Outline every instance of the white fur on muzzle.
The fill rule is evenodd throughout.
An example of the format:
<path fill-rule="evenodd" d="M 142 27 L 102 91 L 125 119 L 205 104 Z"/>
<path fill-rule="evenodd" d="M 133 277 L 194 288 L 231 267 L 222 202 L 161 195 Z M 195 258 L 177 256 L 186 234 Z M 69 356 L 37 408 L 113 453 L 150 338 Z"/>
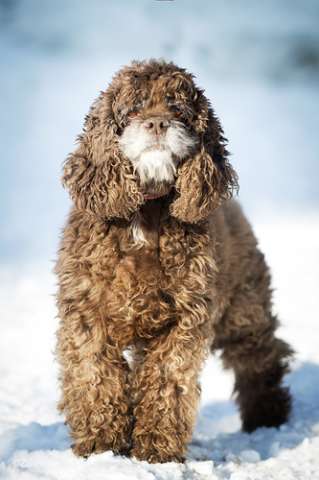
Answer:
<path fill-rule="evenodd" d="M 139 120 L 134 120 L 124 130 L 120 139 L 119 144 L 122 151 L 129 159 L 132 163 L 140 178 L 143 185 L 151 181 L 172 183 L 174 180 L 177 166 L 179 161 L 187 156 L 196 143 L 195 139 L 188 132 L 181 122 L 176 121 L 172 121 L 166 132 L 157 138 L 152 133 L 148 132 Z"/>

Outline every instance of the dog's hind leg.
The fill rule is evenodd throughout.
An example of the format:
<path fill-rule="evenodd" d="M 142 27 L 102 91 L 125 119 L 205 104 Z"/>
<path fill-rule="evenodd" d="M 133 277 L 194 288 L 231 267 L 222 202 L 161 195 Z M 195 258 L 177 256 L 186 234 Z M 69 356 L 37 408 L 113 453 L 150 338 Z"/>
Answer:
<path fill-rule="evenodd" d="M 278 325 L 277 319 L 270 313 L 270 295 L 260 295 L 263 287 L 253 288 L 251 284 L 243 287 L 236 294 L 222 319 L 216 329 L 216 342 L 213 348 L 221 348 L 224 367 L 233 369 L 235 374 L 235 387 L 236 399 L 239 406 L 244 430 L 250 432 L 261 426 L 272 427 L 277 427 L 288 419 L 291 406 L 289 389 L 281 385 L 284 374 L 288 371 L 289 360 L 293 352 L 289 345 L 275 336 L 275 331 Z"/>

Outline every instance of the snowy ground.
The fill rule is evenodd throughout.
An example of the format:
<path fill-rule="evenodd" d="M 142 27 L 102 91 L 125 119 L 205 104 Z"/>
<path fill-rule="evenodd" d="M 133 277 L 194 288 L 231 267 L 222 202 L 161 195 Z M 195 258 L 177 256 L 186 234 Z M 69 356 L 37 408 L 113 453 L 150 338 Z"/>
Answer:
<path fill-rule="evenodd" d="M 56 403 L 58 394 L 56 380 L 57 367 L 53 355 L 56 325 L 54 301 L 52 295 L 55 290 L 54 279 L 47 273 L 50 267 L 45 265 L 20 272 L 1 270 L 1 310 L 6 319 L 6 328 L 2 329 L 0 344 L 1 357 L 0 428 L 0 477 L 9 480 L 35 480 L 40 478 L 50 480 L 91 479 L 138 480 L 217 479 L 246 480 L 310 480 L 319 479 L 319 352 L 318 348 L 319 328 L 318 320 L 319 236 L 319 218 L 311 217 L 296 223 L 278 221 L 271 224 L 256 225 L 256 231 L 274 273 L 275 297 L 275 308 L 282 320 L 280 335 L 292 343 L 298 354 L 292 370 L 286 381 L 291 387 L 294 399 L 293 413 L 289 423 L 280 429 L 260 429 L 251 435 L 242 433 L 236 407 L 230 398 L 232 387 L 232 373 L 222 372 L 218 357 L 208 360 L 202 376 L 203 396 L 197 423 L 186 464 L 150 465 L 133 460 L 113 456 L 110 452 L 92 457 L 86 461 L 73 457 L 67 431 L 56 411 Z"/>
<path fill-rule="evenodd" d="M 319 60 L 318 0 L 213 0 L 176 0 L 172 2 L 149 0 L 92 0 L 88 2 L 75 0 L 0 0 L 0 97 L 1 105 L 0 126 L 1 164 L 0 187 L 0 312 L 2 321 L 0 339 L 0 480 L 153 480 L 214 480 L 315 480 L 319 479 L 319 204 L 318 186 Z M 134 58 L 141 59 L 153 56 L 171 59 L 195 73 L 199 85 L 204 87 L 224 125 L 234 165 L 240 176 L 240 199 L 254 226 L 274 274 L 275 308 L 282 321 L 281 336 L 291 342 L 296 351 L 296 360 L 287 379 L 294 397 L 293 413 L 289 423 L 279 430 L 261 429 L 251 435 L 241 433 L 239 417 L 231 398 L 232 374 L 222 371 L 218 358 L 210 359 L 203 372 L 202 404 L 186 464 L 151 465 L 117 457 L 108 452 L 85 461 L 72 456 L 67 431 L 56 410 L 58 393 L 56 364 L 53 355 L 57 322 L 54 302 L 55 280 L 51 272 L 60 230 L 69 206 L 59 181 L 62 161 L 71 150 L 91 101 L 107 84 L 116 70 Z"/>

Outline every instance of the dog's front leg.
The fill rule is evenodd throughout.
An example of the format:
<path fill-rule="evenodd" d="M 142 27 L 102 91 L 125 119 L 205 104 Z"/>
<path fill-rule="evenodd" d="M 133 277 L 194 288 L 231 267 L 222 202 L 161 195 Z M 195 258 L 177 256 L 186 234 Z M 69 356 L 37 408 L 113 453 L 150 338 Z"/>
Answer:
<path fill-rule="evenodd" d="M 177 325 L 169 333 L 153 340 L 147 344 L 144 353 L 144 358 L 136 368 L 135 377 L 133 384 L 135 406 L 134 410 L 135 422 L 133 433 L 133 447 L 131 453 L 136 458 L 154 463 L 174 461 L 183 461 L 187 445 L 191 437 L 200 393 L 200 387 L 198 383 L 198 375 L 207 350 L 204 335 L 199 327 L 186 330 Z"/>
<path fill-rule="evenodd" d="M 68 312 L 64 317 L 58 333 L 58 354 L 61 366 L 62 394 L 60 405 L 70 429 L 70 433 L 74 443 L 72 447 L 75 454 L 82 456 L 87 456 L 93 452 L 97 453 L 112 449 L 114 453 L 126 453 L 129 449 L 131 425 L 131 419 L 129 402 L 128 379 L 129 370 L 120 350 L 105 334 L 105 328 L 98 318 L 90 328 L 83 326 L 83 304 L 82 306 L 82 318 L 76 310 L 70 308 Z"/>

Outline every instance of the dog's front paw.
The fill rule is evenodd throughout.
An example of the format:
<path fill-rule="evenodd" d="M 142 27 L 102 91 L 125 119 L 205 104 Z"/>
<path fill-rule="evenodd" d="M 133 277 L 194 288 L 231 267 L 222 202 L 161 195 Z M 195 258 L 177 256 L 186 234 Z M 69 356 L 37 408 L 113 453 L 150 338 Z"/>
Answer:
<path fill-rule="evenodd" d="M 73 453 L 77 456 L 87 458 L 95 451 L 95 441 L 93 440 L 85 440 L 87 441 L 77 442 L 72 444 L 71 446 Z"/>
<path fill-rule="evenodd" d="M 146 461 L 150 463 L 161 463 L 174 462 L 183 463 L 185 460 L 183 453 L 184 452 L 174 451 L 167 445 L 167 438 L 163 438 L 159 435 L 153 434 L 148 435 L 141 435 L 134 439 L 133 447 L 130 453 L 132 457 L 142 461 Z M 174 440 L 176 441 L 176 437 Z"/>
<path fill-rule="evenodd" d="M 141 450 L 137 448 L 131 449 L 131 456 L 141 461 L 146 461 L 153 464 L 160 463 L 166 463 L 173 462 L 182 463 L 185 461 L 185 457 L 181 455 L 177 454 L 159 452 L 150 449 L 146 450 Z"/>
<path fill-rule="evenodd" d="M 112 443 L 104 438 L 97 438 L 93 440 L 88 440 L 74 443 L 71 447 L 74 454 L 81 457 L 88 458 L 92 454 L 98 454 L 110 450 L 116 455 L 128 455 L 130 448 L 130 442 L 119 435 L 117 438 L 113 439 Z"/>

